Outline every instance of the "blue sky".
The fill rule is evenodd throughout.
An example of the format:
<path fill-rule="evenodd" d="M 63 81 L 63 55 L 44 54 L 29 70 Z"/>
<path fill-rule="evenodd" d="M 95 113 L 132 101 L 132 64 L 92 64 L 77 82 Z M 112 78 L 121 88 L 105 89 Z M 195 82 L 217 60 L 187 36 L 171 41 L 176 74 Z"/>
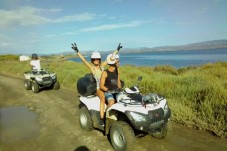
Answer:
<path fill-rule="evenodd" d="M 124 48 L 153 47 L 185 44 L 220 39 L 227 39 L 227 0 L 0 0 L 0 54 L 31 54 L 35 52 L 39 54 L 50 54 L 71 51 L 71 43 L 76 42 L 81 51 L 95 50 L 102 51 L 114 50 L 121 41 Z"/>

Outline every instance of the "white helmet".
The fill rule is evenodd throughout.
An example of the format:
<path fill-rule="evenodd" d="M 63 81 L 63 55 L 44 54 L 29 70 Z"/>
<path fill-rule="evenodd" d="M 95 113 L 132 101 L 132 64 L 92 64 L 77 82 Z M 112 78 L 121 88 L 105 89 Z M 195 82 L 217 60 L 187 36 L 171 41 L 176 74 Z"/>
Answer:
<path fill-rule="evenodd" d="M 101 59 L 101 56 L 99 52 L 92 52 L 91 57 L 91 59 Z"/>
<path fill-rule="evenodd" d="M 106 60 L 108 65 L 114 65 L 116 63 L 116 59 L 115 55 L 111 54 L 108 55 Z"/>

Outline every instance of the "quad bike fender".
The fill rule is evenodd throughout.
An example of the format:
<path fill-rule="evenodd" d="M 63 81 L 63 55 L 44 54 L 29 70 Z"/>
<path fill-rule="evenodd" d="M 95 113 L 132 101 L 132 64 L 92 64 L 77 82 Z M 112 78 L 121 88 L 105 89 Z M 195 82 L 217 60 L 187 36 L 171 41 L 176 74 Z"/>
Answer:
<path fill-rule="evenodd" d="M 115 111 L 116 113 L 116 111 L 124 113 L 124 112 L 129 111 L 139 112 L 144 114 L 148 114 L 148 109 L 140 105 L 138 106 L 124 106 L 126 105 L 119 103 L 117 103 L 113 105 L 106 111 L 110 113 Z"/>
<path fill-rule="evenodd" d="M 27 73 L 25 74 L 24 75 L 25 79 L 30 79 L 32 77 L 31 74 Z"/>
<path fill-rule="evenodd" d="M 164 108 L 167 102 L 166 99 L 164 99 L 159 102 L 160 108 L 161 106 L 164 110 Z"/>
<path fill-rule="evenodd" d="M 111 112 L 111 110 L 117 110 L 115 111 L 125 112 L 126 111 L 126 107 L 122 104 L 118 103 L 116 103 L 110 107 L 107 111 L 107 112 Z"/>
<path fill-rule="evenodd" d="M 86 97 L 82 96 L 79 98 L 82 103 L 87 107 L 89 111 L 92 110 L 100 111 L 100 100 L 98 96 L 88 96 Z"/>
<path fill-rule="evenodd" d="M 124 104 L 120 103 L 116 103 L 110 107 L 107 111 L 108 112 L 112 110 L 120 111 L 120 112 L 124 113 L 126 111 L 132 111 L 139 112 L 145 114 L 146 114 L 150 111 L 148 110 L 154 110 L 159 108 L 163 108 L 161 109 L 165 110 L 165 105 L 166 107 L 167 103 L 166 99 L 164 99 L 160 101 L 159 104 L 154 106 L 153 104 L 147 104 L 146 107 L 141 105 L 137 106 L 132 106 L 128 105 L 126 107 Z"/>
<path fill-rule="evenodd" d="M 146 107 L 147 111 L 154 110 L 159 108 L 163 108 L 161 109 L 165 110 L 165 105 L 166 107 L 167 103 L 166 99 L 161 100 L 157 105 L 150 104 L 147 104 Z"/>

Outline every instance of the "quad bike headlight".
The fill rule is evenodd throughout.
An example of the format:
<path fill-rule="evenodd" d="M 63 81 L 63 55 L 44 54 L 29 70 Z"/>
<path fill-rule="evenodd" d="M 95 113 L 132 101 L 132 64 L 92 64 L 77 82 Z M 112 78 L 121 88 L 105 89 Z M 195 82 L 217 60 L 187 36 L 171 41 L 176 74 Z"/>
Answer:
<path fill-rule="evenodd" d="M 129 113 L 133 118 L 135 121 L 146 121 L 146 120 L 145 116 L 142 115 L 135 112 L 129 112 Z"/>
<path fill-rule="evenodd" d="M 38 81 L 42 81 L 42 78 L 38 77 L 34 78 Z"/>
<path fill-rule="evenodd" d="M 54 75 L 53 74 L 52 79 L 56 79 L 56 75 Z"/>

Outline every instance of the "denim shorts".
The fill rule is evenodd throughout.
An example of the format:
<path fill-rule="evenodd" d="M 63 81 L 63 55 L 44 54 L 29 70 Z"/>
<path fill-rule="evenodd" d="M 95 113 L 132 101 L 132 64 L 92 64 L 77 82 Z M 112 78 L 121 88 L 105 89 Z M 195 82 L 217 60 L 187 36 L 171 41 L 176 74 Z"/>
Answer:
<path fill-rule="evenodd" d="M 114 99 L 114 95 L 112 93 L 106 92 L 105 93 L 105 97 L 107 101 L 107 102 L 112 99 Z"/>

